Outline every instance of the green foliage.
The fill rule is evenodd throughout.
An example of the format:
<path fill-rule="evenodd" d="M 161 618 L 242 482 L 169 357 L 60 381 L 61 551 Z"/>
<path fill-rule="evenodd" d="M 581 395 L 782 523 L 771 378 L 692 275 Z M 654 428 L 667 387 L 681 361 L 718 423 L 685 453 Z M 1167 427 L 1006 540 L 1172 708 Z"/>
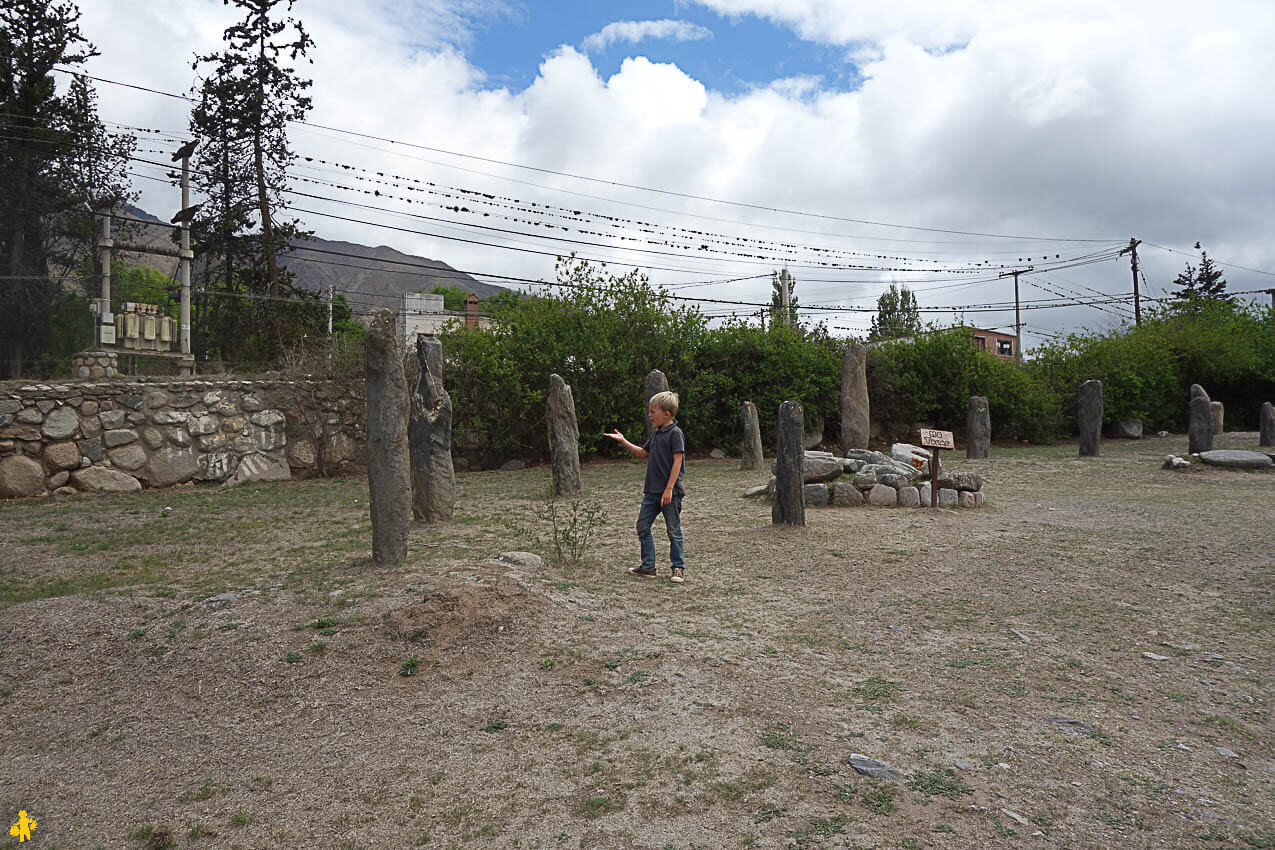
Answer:
<path fill-rule="evenodd" d="M 1066 417 L 1073 422 L 1078 386 L 1091 377 L 1104 382 L 1104 421 L 1140 418 L 1146 430 L 1183 430 L 1186 425 L 1188 389 L 1193 382 L 1204 386 L 1212 398 L 1227 405 L 1228 421 L 1241 426 L 1255 426 L 1258 407 L 1252 401 L 1275 396 L 1275 311 L 1268 307 L 1256 307 L 1215 298 L 1196 299 L 1190 310 L 1174 306 L 1145 315 L 1141 326 L 1107 334 L 1072 335 L 1064 341 L 1039 349 L 1033 367 L 1034 376 L 1060 400 Z"/>
<path fill-rule="evenodd" d="M 906 286 L 899 287 L 892 283 L 888 291 L 882 293 L 878 300 L 878 314 L 872 319 L 868 339 L 874 341 L 913 336 L 920 333 L 922 329 L 916 297 Z"/>
<path fill-rule="evenodd" d="M 749 400 L 756 405 L 763 442 L 773 447 L 779 406 L 787 399 L 801 401 L 807 424 L 822 416 L 835 435 L 839 414 L 841 342 L 820 333 L 807 334 L 786 325 L 772 326 L 767 330 L 736 323 L 705 332 L 694 360 L 695 368 L 680 397 L 687 414 L 678 416 L 689 445 L 697 447 L 716 446 L 735 452 L 741 444 L 740 418 L 742 401 Z"/>
<path fill-rule="evenodd" d="M 1227 284 L 1221 269 L 1217 268 L 1212 260 L 1197 241 L 1195 248 L 1200 251 L 1200 265 L 1196 267 L 1187 263 L 1183 272 L 1178 275 L 1172 283 L 1179 288 L 1172 295 L 1180 303 L 1176 306 L 1195 309 L 1201 299 L 1214 299 L 1229 300 L 1233 298 L 1225 293 Z"/>
<path fill-rule="evenodd" d="M 96 94 L 86 77 L 76 74 L 60 92 L 53 73 L 55 68 L 74 71 L 98 53 L 79 30 L 80 13 L 74 3 L 45 0 L 13 0 L 0 5 L 0 121 L 7 129 L 0 139 L 0 273 L 9 277 L 0 288 L 0 377 L 16 378 L 31 370 L 47 374 L 66 346 L 57 338 L 72 295 L 83 291 L 60 276 L 90 254 L 96 230 L 91 211 L 113 208 L 129 196 L 124 169 L 137 141 L 129 135 L 108 133 L 97 115 Z"/>
<path fill-rule="evenodd" d="M 444 309 L 448 311 L 459 312 L 463 312 L 465 308 L 465 302 L 470 293 L 462 288 L 450 286 L 437 286 L 431 290 L 431 294 L 441 294 L 444 298 Z"/>
<path fill-rule="evenodd" d="M 644 403 L 639 397 L 643 378 L 654 367 L 664 372 L 674 388 L 686 387 L 693 372 L 693 354 L 706 326 L 698 312 L 675 305 L 663 290 L 652 289 L 646 278 L 635 271 L 619 276 L 607 274 L 603 268 L 570 258 L 559 261 L 553 297 L 533 297 L 505 305 L 493 316 L 491 330 L 475 331 L 456 323 L 440 334 L 447 356 L 446 382 L 458 415 L 453 426 L 457 446 L 481 452 L 489 460 L 521 455 L 541 455 L 546 451 L 545 404 L 549 375 L 557 372 L 572 389 L 583 451 L 597 451 L 604 432 L 617 427 L 638 439 L 644 428 Z"/>
<path fill-rule="evenodd" d="M 652 367 L 661 369 L 682 400 L 678 418 L 691 451 L 740 448 L 740 404 L 747 399 L 756 405 L 764 442 L 773 447 L 778 406 L 789 398 L 803 403 L 807 424 L 823 417 L 828 437 L 838 432 L 842 340 L 781 323 L 764 329 L 736 322 L 709 329 L 702 315 L 682 307 L 635 272 L 618 277 L 573 258 L 560 262 L 554 297 L 509 295 L 497 300 L 490 330 L 475 331 L 455 324 L 442 334 L 448 359 L 447 382 L 455 408 L 454 433 L 458 449 L 487 462 L 546 454 L 544 408 L 549 374 L 557 371 L 572 388 L 584 452 L 616 450 L 601 434 L 618 427 L 638 443 L 645 427 L 641 382 Z M 1275 397 L 1275 311 L 1217 299 L 1199 299 L 1193 309 L 1151 310 L 1140 327 L 1076 335 L 1038 350 L 1025 361 L 1006 360 L 974 348 L 971 328 L 935 328 L 870 346 L 867 365 L 873 420 L 884 438 L 914 439 L 919 422 L 963 434 L 971 394 L 988 397 L 994 439 L 1045 443 L 1074 431 L 1076 391 L 1085 379 L 1103 380 L 1105 420 L 1141 419 L 1148 430 L 1184 428 L 1187 390 L 1196 381 L 1235 412 L 1231 421 L 1250 427 L 1258 412 L 1251 399 Z"/>

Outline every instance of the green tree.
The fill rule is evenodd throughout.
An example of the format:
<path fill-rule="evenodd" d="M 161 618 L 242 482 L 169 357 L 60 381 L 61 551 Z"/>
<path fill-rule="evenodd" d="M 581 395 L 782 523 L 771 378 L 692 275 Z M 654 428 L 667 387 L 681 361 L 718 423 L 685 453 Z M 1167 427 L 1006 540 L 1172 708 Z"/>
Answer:
<path fill-rule="evenodd" d="M 440 294 L 444 296 L 444 309 L 448 311 L 457 312 L 463 312 L 465 308 L 465 302 L 470 293 L 460 287 L 440 285 L 435 287 L 431 291 L 432 294 Z"/>
<path fill-rule="evenodd" d="M 878 314 L 872 319 L 868 337 L 869 341 L 875 341 L 914 336 L 921 332 L 921 324 L 916 297 L 906 286 L 898 286 L 892 282 L 889 289 L 878 298 Z"/>
<path fill-rule="evenodd" d="M 1174 299 L 1181 305 L 1196 307 L 1201 299 L 1232 300 L 1232 297 L 1226 294 L 1227 283 L 1222 270 L 1217 267 L 1198 241 L 1194 247 L 1200 251 L 1200 263 L 1198 267 L 1192 266 L 1189 262 L 1172 283 L 1179 288 L 1172 293 Z"/>
<path fill-rule="evenodd" d="M 294 0 L 225 0 L 244 13 L 243 19 L 224 30 L 222 51 L 197 57 L 193 67 L 207 72 L 194 90 L 197 102 L 190 115 L 190 130 L 201 143 L 195 152 L 194 183 L 206 199 L 191 227 L 201 254 L 214 259 L 204 266 L 203 296 L 198 299 L 196 344 L 205 356 L 217 355 L 226 360 L 271 360 L 295 340 L 316 330 L 313 321 L 318 296 L 296 287 L 278 258 L 290 242 L 308 237 L 297 220 L 287 217 L 287 170 L 296 158 L 287 138 L 288 123 L 305 119 L 312 103 L 306 92 L 312 84 L 288 64 L 305 58 L 313 43 L 300 22 L 287 16 Z"/>
<path fill-rule="evenodd" d="M 80 12 L 73 3 L 48 0 L 12 0 L 0 6 L 0 167 L 0 285 L 0 374 L 15 378 L 41 363 L 53 344 L 52 306 L 67 297 L 78 299 L 83 310 L 84 285 L 65 286 L 93 236 L 92 210 L 111 209 L 128 195 L 123 166 L 136 144 L 130 135 L 108 133 L 97 116 L 94 91 L 83 76 L 73 77 L 65 92 L 59 93 L 53 74 L 55 67 L 80 67 L 98 52 L 79 30 Z"/>

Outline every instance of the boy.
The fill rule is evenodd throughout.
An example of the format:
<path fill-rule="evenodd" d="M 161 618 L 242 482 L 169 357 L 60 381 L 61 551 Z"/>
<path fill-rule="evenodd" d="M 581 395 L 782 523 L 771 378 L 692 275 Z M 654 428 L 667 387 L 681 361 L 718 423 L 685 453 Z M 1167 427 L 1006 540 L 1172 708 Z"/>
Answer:
<path fill-rule="evenodd" d="M 663 515 L 670 544 L 671 581 L 678 584 L 684 581 L 683 539 L 680 516 L 684 490 L 683 482 L 684 436 L 674 419 L 680 402 L 675 393 L 665 391 L 650 397 L 648 415 L 655 428 L 651 438 L 641 447 L 628 441 L 618 429 L 605 435 L 617 441 L 636 456 L 648 460 L 642 502 L 637 523 L 637 533 L 640 544 L 641 565 L 628 570 L 634 575 L 653 579 L 657 574 L 655 566 L 655 546 L 650 529 L 657 515 Z"/>

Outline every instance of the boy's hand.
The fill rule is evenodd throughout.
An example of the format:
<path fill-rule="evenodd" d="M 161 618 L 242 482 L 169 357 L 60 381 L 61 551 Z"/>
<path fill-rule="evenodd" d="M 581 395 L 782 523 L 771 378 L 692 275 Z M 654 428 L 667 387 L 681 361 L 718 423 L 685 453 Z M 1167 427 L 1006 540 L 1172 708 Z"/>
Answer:
<path fill-rule="evenodd" d="M 612 430 L 614 431 L 608 433 L 604 433 L 604 436 L 608 437 L 618 442 L 624 442 L 625 438 L 623 434 L 617 429 Z"/>
<path fill-rule="evenodd" d="M 662 492 L 661 499 L 661 507 L 669 505 L 671 501 L 673 493 L 672 488 L 667 488 Z"/>

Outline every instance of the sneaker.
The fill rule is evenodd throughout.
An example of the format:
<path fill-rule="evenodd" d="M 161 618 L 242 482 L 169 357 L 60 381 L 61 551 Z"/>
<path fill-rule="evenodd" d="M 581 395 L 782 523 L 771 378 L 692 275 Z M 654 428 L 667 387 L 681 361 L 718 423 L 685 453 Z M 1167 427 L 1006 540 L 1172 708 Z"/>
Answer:
<path fill-rule="evenodd" d="M 670 581 L 674 583 L 684 583 L 683 567 L 673 567 L 671 571 Z"/>
<path fill-rule="evenodd" d="M 648 578 L 654 578 L 658 575 L 656 569 L 652 568 L 647 570 L 639 566 L 640 567 L 635 567 L 629 568 L 628 572 L 633 575 Z"/>

